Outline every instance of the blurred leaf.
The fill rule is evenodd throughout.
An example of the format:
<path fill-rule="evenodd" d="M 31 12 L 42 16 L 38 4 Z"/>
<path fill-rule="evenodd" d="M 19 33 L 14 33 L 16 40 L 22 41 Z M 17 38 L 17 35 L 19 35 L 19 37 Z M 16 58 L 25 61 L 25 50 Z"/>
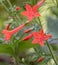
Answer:
<path fill-rule="evenodd" d="M 6 1 L 4 0 L 0 0 L 0 2 Z"/>
<path fill-rule="evenodd" d="M 55 38 L 58 38 L 58 19 L 57 18 L 55 19 L 54 17 L 54 19 L 51 17 L 47 17 L 47 25 L 48 29 L 47 32 L 53 34 L 51 35 Z"/>
<path fill-rule="evenodd" d="M 4 22 L 0 21 L 0 30 L 1 30 L 3 23 Z"/>
<path fill-rule="evenodd" d="M 7 44 L 0 44 L 0 53 L 12 55 L 13 53 L 12 48 Z"/>
<path fill-rule="evenodd" d="M 19 51 L 20 51 L 30 48 L 35 47 L 40 44 L 33 44 L 29 41 L 21 41 L 19 44 Z"/>
<path fill-rule="evenodd" d="M 51 9 L 52 13 L 56 15 L 58 18 L 58 8 L 56 7 L 52 7 Z"/>
<path fill-rule="evenodd" d="M 30 48 L 32 48 L 38 46 L 40 44 L 32 44 L 31 41 L 23 41 L 19 42 L 17 47 L 16 50 L 17 55 L 19 52 L 21 52 Z M 17 44 L 18 43 L 15 43 L 15 47 Z M 18 53 L 17 53 L 17 52 L 18 52 Z"/>
<path fill-rule="evenodd" d="M 10 65 L 8 63 L 4 62 L 0 62 L 0 65 Z"/>
<path fill-rule="evenodd" d="M 53 46 L 52 44 L 53 50 L 57 51 L 58 49 L 58 45 L 56 44 L 57 45 L 53 44 Z"/>

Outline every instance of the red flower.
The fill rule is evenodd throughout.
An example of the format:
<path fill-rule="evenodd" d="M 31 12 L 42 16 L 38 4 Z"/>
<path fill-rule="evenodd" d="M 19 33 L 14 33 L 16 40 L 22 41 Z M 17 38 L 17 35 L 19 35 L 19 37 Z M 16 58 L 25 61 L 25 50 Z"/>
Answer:
<path fill-rule="evenodd" d="M 10 31 L 6 29 L 4 30 L 2 30 L 3 35 L 4 33 L 5 39 L 6 40 L 10 40 L 11 36 L 22 29 L 22 27 L 23 29 L 26 24 L 23 24 L 18 27 Z"/>
<path fill-rule="evenodd" d="M 30 34 L 24 38 L 23 37 L 23 41 L 26 41 L 30 39 L 30 38 L 34 35 Z"/>
<path fill-rule="evenodd" d="M 20 10 L 20 7 L 18 6 L 14 9 L 16 9 L 16 11 Z"/>
<path fill-rule="evenodd" d="M 44 41 L 47 40 L 52 37 L 51 34 L 46 34 L 48 35 L 44 34 L 44 33 L 42 29 L 38 32 L 33 32 L 33 36 L 36 38 L 31 42 L 34 44 L 38 43 L 42 46 L 44 46 Z"/>
<path fill-rule="evenodd" d="M 22 15 L 26 16 L 30 22 L 34 17 L 39 17 L 40 15 L 41 14 L 37 12 L 37 9 L 43 4 L 45 0 L 41 0 L 41 1 L 37 3 L 37 4 L 32 7 L 30 5 L 26 4 L 26 11 L 22 12 Z"/>
<path fill-rule="evenodd" d="M 29 4 L 26 4 L 26 11 L 23 11 L 22 14 L 23 15 L 29 18 L 27 19 L 30 21 L 35 17 L 39 17 L 41 15 L 37 12 L 37 8 L 33 6 L 32 8 Z"/>
<path fill-rule="evenodd" d="M 37 61 L 38 62 L 42 62 L 44 59 L 44 57 L 40 57 Z"/>

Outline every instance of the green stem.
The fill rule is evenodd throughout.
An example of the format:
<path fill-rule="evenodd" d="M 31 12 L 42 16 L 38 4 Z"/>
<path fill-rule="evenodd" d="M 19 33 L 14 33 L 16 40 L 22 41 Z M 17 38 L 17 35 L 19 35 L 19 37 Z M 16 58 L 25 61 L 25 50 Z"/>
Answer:
<path fill-rule="evenodd" d="M 58 9 L 58 0 L 56 0 L 57 7 Z"/>
<path fill-rule="evenodd" d="M 37 24 L 40 25 L 41 28 L 43 28 L 39 17 L 38 19 L 36 19 Z"/>
<path fill-rule="evenodd" d="M 7 12 L 9 12 L 8 8 L 6 6 L 2 1 L 1 3 L 3 7 L 4 7 Z"/>
<path fill-rule="evenodd" d="M 41 23 L 40 18 L 39 19 L 38 17 L 41 28 L 43 28 Z"/>
<path fill-rule="evenodd" d="M 46 42 L 48 47 L 52 57 L 56 65 L 58 65 L 54 54 L 52 48 L 48 42 L 47 40 Z"/>
<path fill-rule="evenodd" d="M 55 57 L 53 52 L 52 48 L 48 42 L 47 40 L 46 42 L 48 47 L 52 57 L 56 65 L 58 65 Z M 39 18 L 41 29 L 42 27 L 42 25 L 40 20 Z"/>
<path fill-rule="evenodd" d="M 8 0 L 7 1 L 9 4 L 11 8 L 12 6 L 12 5 L 10 1 Z"/>
<path fill-rule="evenodd" d="M 19 65 L 19 61 L 17 55 L 15 58 L 15 65 Z"/>

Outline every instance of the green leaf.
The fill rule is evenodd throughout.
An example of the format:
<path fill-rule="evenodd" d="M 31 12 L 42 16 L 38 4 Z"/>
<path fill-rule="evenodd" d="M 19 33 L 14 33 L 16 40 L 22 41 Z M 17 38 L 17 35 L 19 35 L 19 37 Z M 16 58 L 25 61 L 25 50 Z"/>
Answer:
<path fill-rule="evenodd" d="M 13 55 L 13 52 L 11 47 L 9 46 L 11 45 L 5 44 L 0 44 L 0 54 L 6 54 Z"/>
<path fill-rule="evenodd" d="M 33 44 L 29 41 L 21 41 L 19 44 L 19 51 L 25 50 L 30 48 L 35 47 L 40 44 Z"/>
<path fill-rule="evenodd" d="M 16 52 L 18 52 L 18 53 L 30 48 L 32 48 L 38 46 L 40 44 L 32 44 L 30 40 L 28 41 L 20 41 L 18 44 Z M 17 44 L 16 42 L 15 44 Z"/>

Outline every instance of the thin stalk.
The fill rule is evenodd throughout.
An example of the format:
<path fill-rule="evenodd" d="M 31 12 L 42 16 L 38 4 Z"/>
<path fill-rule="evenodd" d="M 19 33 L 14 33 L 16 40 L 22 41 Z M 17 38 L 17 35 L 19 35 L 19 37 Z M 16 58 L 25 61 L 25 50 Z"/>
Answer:
<path fill-rule="evenodd" d="M 15 59 L 15 65 L 19 65 L 19 61 L 18 58 L 20 58 L 16 56 Z"/>
<path fill-rule="evenodd" d="M 39 19 L 38 17 L 41 28 L 43 28 L 41 23 L 40 18 Z"/>
<path fill-rule="evenodd" d="M 16 16 L 19 21 L 21 21 L 20 17 L 17 15 Z"/>
<path fill-rule="evenodd" d="M 41 26 L 41 28 L 43 28 L 39 17 L 38 19 L 36 19 L 37 24 Z M 38 21 L 39 21 L 39 22 L 38 23 Z"/>
<path fill-rule="evenodd" d="M 6 6 L 2 1 L 1 3 L 3 7 L 4 7 L 7 12 L 9 12 L 8 8 Z"/>
<path fill-rule="evenodd" d="M 52 57 L 56 65 L 58 65 L 54 54 L 52 48 L 48 42 L 47 40 L 46 42 L 48 47 Z"/>
<path fill-rule="evenodd" d="M 18 20 L 18 21 L 22 21 L 21 20 L 17 14 L 16 17 Z M 11 8 L 12 6 L 12 5 L 10 1 L 8 0 L 7 1 L 9 4 Z"/>
<path fill-rule="evenodd" d="M 33 6 L 35 4 L 35 0 L 33 0 Z"/>
<path fill-rule="evenodd" d="M 12 6 L 12 5 L 10 1 L 8 0 L 7 1 L 10 6 L 11 8 Z"/>
<path fill-rule="evenodd" d="M 57 7 L 58 9 L 58 0 L 56 0 Z"/>
<path fill-rule="evenodd" d="M 49 43 L 48 42 L 47 40 L 46 42 L 48 47 L 52 57 L 56 65 L 58 65 L 55 57 L 52 49 Z M 42 27 L 42 25 L 40 20 L 39 18 L 41 29 Z"/>
<path fill-rule="evenodd" d="M 38 25 L 39 25 L 39 22 L 36 18 L 35 20 Z"/>
<path fill-rule="evenodd" d="M 3 2 L 1 2 L 2 5 L 8 13 L 10 16 L 9 10 Z M 7 1 L 10 6 L 11 8 L 12 6 L 12 5 L 10 1 L 8 0 Z M 16 17 L 18 21 L 20 20 L 21 22 L 21 20 L 17 14 Z"/>

